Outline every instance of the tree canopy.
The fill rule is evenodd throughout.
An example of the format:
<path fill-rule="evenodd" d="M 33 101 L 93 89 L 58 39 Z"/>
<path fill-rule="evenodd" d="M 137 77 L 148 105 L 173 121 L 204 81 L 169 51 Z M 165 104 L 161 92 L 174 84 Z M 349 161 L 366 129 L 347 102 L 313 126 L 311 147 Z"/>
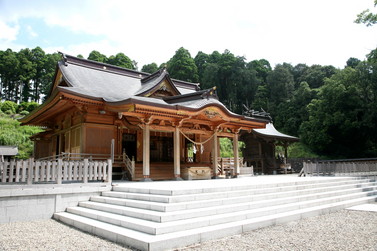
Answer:
<path fill-rule="evenodd" d="M 359 14 L 357 16 L 357 20 L 356 18 L 355 23 L 362 23 L 366 25 L 367 26 L 371 26 L 377 23 L 377 14 L 372 13 L 368 8 L 367 10 L 365 10 Z M 376 7 L 377 5 L 377 0 L 374 0 L 374 7 Z"/>
<path fill-rule="evenodd" d="M 200 50 L 194 58 L 187 49 L 180 47 L 168 61 L 159 66 L 155 63 L 146 64 L 140 69 L 144 72 L 153 73 L 165 66 L 172 78 L 192 82 L 199 82 L 202 90 L 217 86 L 217 95 L 230 111 L 242 114 L 244 104 L 255 110 L 263 110 L 270 113 L 276 127 L 283 132 L 300 137 L 305 145 L 317 154 L 334 157 L 369 157 L 377 155 L 377 132 L 375 126 L 377 122 L 377 49 L 371 51 L 363 61 L 352 57 L 347 60 L 344 69 L 338 69 L 332 66 L 281 63 L 272 67 L 266 58 L 247 61 L 244 57 L 235 55 L 229 51 L 206 53 Z M 21 113 L 25 114 L 33 109 L 50 90 L 57 62 L 61 57 L 58 53 L 47 54 L 39 47 L 32 49 L 25 48 L 17 52 L 10 50 L 0 51 L 0 94 L 2 102 L 2 111 L 7 114 Z M 89 54 L 88 59 L 137 70 L 137 63 L 121 52 L 109 57 L 95 50 Z"/>

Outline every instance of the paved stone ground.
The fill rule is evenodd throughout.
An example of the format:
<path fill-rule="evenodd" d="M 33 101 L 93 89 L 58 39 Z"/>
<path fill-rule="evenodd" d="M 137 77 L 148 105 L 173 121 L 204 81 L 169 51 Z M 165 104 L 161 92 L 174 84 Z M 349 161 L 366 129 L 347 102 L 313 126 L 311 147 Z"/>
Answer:
<path fill-rule="evenodd" d="M 215 240 L 178 249 L 179 250 L 272 250 L 310 250 L 314 251 L 325 250 L 352 250 L 377 251 L 377 212 L 358 211 L 348 210 L 342 210 L 335 213 L 304 219 L 283 225 L 273 226 L 253 231 L 240 235 L 232 236 L 219 240 Z M 74 251 L 89 250 L 136 250 L 131 248 L 121 246 L 89 234 L 84 233 L 54 220 L 43 220 L 39 221 L 0 224 L 0 251 L 29 250 L 70 250 Z"/>

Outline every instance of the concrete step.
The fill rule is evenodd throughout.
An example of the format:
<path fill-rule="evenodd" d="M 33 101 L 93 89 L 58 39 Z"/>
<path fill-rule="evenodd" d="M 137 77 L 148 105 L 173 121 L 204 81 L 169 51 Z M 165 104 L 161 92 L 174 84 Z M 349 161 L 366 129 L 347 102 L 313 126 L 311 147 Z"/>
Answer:
<path fill-rule="evenodd" d="M 335 196 L 328 198 L 300 201 L 292 203 L 279 204 L 266 207 L 257 207 L 253 208 L 253 205 L 245 204 L 239 205 L 239 210 L 234 211 L 231 207 L 219 209 L 217 208 L 207 212 L 207 215 L 199 216 L 194 214 L 199 212 L 187 210 L 180 216 L 190 215 L 195 215 L 194 217 L 182 217 L 182 219 L 178 218 L 177 215 L 171 215 L 174 220 L 157 222 L 152 222 L 146 219 L 137 219 L 132 217 L 82 207 L 76 207 L 68 208 L 67 212 L 76 214 L 90 218 L 121 226 L 138 231 L 144 232 L 150 234 L 164 234 L 179 231 L 231 222 L 280 213 L 317 206 L 323 205 L 370 196 L 377 196 L 377 191 L 358 193 L 350 195 Z"/>
<path fill-rule="evenodd" d="M 211 193 L 231 191 L 248 190 L 252 189 L 256 191 L 254 192 L 264 193 L 265 189 L 267 191 L 276 192 L 272 189 L 291 189 L 296 190 L 305 189 L 309 186 L 315 187 L 326 186 L 333 182 L 335 183 L 345 181 L 354 182 L 359 180 L 358 178 L 350 177 L 334 177 L 333 179 L 321 180 L 323 179 L 314 180 L 316 179 L 291 182 L 268 183 L 264 184 L 249 184 L 245 185 L 244 183 L 238 184 L 233 183 L 227 184 L 228 179 L 218 180 L 219 184 L 214 185 L 212 182 L 208 185 L 203 185 L 205 181 L 193 181 L 192 185 L 193 184 L 198 183 L 198 188 L 194 187 L 185 187 L 172 189 L 170 188 L 155 188 L 152 183 L 148 188 L 139 183 L 128 186 L 121 186 L 117 185 L 113 187 L 113 191 L 142 194 L 157 195 L 173 196 L 184 195 L 189 195 L 207 193 Z"/>
<path fill-rule="evenodd" d="M 307 217 L 377 200 L 377 182 L 364 179 L 342 177 L 324 178 L 281 178 L 274 177 L 275 181 L 264 179 L 245 178 L 231 181 L 225 180 L 174 182 L 129 183 L 114 186 L 112 192 L 105 192 L 100 196 L 94 196 L 88 201 L 80 202 L 77 207 L 70 207 L 64 212 L 54 214 L 55 218 L 75 227 L 110 240 L 135 247 L 142 250 L 163 250 L 176 248 L 210 239 L 217 238 L 240 233 L 257 228 Z"/>
<path fill-rule="evenodd" d="M 202 227 L 170 233 L 157 235 L 149 234 L 124 228 L 120 226 L 103 222 L 67 212 L 57 213 L 53 216 L 58 220 L 87 232 L 94 234 L 118 243 L 132 246 L 141 250 L 161 250 L 172 249 L 192 244 L 209 240 L 237 234 L 263 227 L 278 224 L 335 211 L 355 205 L 371 202 L 376 200 L 377 196 L 370 196 L 342 201 L 329 204 L 321 205 L 302 209 L 298 209 L 286 212 L 282 212 L 268 215 L 249 219 Z"/>
<path fill-rule="evenodd" d="M 258 188 L 253 188 L 235 189 L 231 187 L 227 190 L 218 192 L 204 192 L 196 194 L 180 195 L 162 195 L 145 193 L 131 192 L 121 191 L 123 190 L 127 190 L 126 188 L 114 187 L 112 191 L 102 193 L 103 196 L 121 198 L 133 200 L 146 201 L 160 202 L 165 203 L 172 203 L 190 201 L 196 201 L 228 197 L 232 197 L 248 195 L 264 194 L 268 194 L 280 192 L 285 191 L 285 192 L 292 191 L 303 190 L 312 188 L 317 189 L 323 188 L 325 191 L 329 187 L 339 186 L 344 185 L 355 185 L 369 184 L 368 181 L 361 182 L 357 180 L 347 180 L 335 182 L 330 184 L 327 182 L 316 184 L 311 184 L 284 186 L 284 190 L 282 187 L 271 187 L 263 189 Z"/>
<path fill-rule="evenodd" d="M 144 209 L 148 209 L 156 211 L 166 212 L 177 211 L 187 209 L 199 208 L 222 205 L 239 203 L 253 201 L 253 202 L 270 199 L 281 198 L 290 198 L 301 195 L 306 196 L 314 194 L 318 197 L 322 192 L 324 196 L 332 195 L 327 192 L 336 192 L 345 193 L 355 191 L 361 191 L 364 189 L 373 189 L 372 185 L 377 186 L 377 183 L 362 182 L 358 184 L 350 184 L 306 189 L 291 190 L 287 189 L 289 191 L 281 191 L 282 189 L 275 190 L 274 194 L 271 190 L 266 193 L 261 194 L 260 191 L 246 190 L 211 193 L 204 193 L 196 195 L 184 195 L 182 200 L 182 198 L 175 200 L 174 196 L 160 196 L 152 195 L 148 201 L 147 196 L 149 195 L 144 195 L 143 200 L 128 199 L 128 193 L 118 192 L 107 192 L 103 193 L 103 196 L 96 196 L 91 198 L 92 201 L 125 206 Z M 166 201 L 181 201 L 169 203 Z"/>

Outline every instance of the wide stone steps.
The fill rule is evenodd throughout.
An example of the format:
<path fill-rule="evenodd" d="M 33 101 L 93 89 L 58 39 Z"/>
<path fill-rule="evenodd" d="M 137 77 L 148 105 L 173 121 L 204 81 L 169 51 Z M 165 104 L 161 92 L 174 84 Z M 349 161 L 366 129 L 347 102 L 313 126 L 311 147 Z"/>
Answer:
<path fill-rule="evenodd" d="M 364 195 L 360 193 L 355 193 L 351 195 L 353 196 L 345 195 L 328 198 L 319 199 L 278 205 L 265 207 L 258 207 L 250 209 L 250 205 L 246 204 L 242 205 L 235 212 L 232 207 L 224 208 L 212 208 L 218 213 L 213 216 L 210 211 L 197 213 L 189 211 L 185 212 L 193 217 L 175 217 L 178 215 L 172 215 L 173 217 L 161 223 L 157 222 L 151 222 L 143 219 L 131 217 L 105 211 L 100 211 L 97 209 L 93 209 L 82 207 L 67 208 L 67 212 L 113 224 L 123 226 L 123 227 L 151 234 L 163 234 L 186 230 L 195 228 L 227 223 L 231 222 L 244 220 L 274 214 L 287 212 L 298 208 L 301 209 L 328 204 L 335 203 L 347 200 L 361 198 L 359 197 Z M 373 191 L 366 194 L 370 196 L 377 195 L 377 191 Z"/>
<path fill-rule="evenodd" d="M 268 194 L 279 192 L 287 192 L 294 191 L 295 194 L 299 190 L 305 191 L 312 188 L 317 189 L 322 188 L 325 192 L 329 186 L 330 187 L 345 185 L 353 186 L 356 185 L 360 185 L 368 183 L 367 181 L 343 180 L 345 181 L 332 182 L 332 185 L 329 185 L 329 182 L 321 183 L 314 183 L 291 186 L 286 186 L 260 187 L 254 186 L 244 187 L 234 187 L 232 191 L 225 189 L 221 192 L 199 191 L 195 194 L 191 194 L 194 191 L 189 191 L 190 194 L 179 195 L 169 195 L 149 194 L 149 190 L 141 189 L 137 192 L 129 192 L 131 189 L 123 187 L 114 187 L 113 191 L 103 192 L 102 196 L 144 201 L 148 201 L 168 203 L 175 203 L 189 201 L 197 201 L 220 198 L 229 197 L 231 198 L 240 196 L 261 194 L 264 196 Z M 159 191 L 154 191 L 152 192 L 156 193 Z M 166 193 L 166 191 L 162 191 L 162 193 Z"/>
<path fill-rule="evenodd" d="M 53 217 L 65 223 L 116 242 L 132 246 L 142 250 L 163 250 L 176 248 L 207 240 L 240 233 L 262 227 L 334 211 L 344 208 L 377 200 L 377 183 L 365 179 L 343 178 L 311 179 L 299 179 L 292 182 L 278 182 L 267 184 L 252 184 L 254 178 L 243 178 L 238 182 L 232 181 L 228 184 L 223 182 L 209 181 L 208 184 L 201 182 L 184 183 L 178 182 L 167 183 L 167 188 L 156 183 L 143 183 L 146 185 L 124 185 L 115 186 L 111 192 L 103 192 L 103 196 L 93 196 L 90 201 L 80 202 L 79 206 L 67 208 L 66 212 L 56 213 Z M 184 188 L 188 185 L 192 185 L 192 189 Z"/>
<path fill-rule="evenodd" d="M 215 212 L 220 213 L 232 212 L 258 208 L 264 208 L 276 205 L 314 200 L 324 198 L 337 198 L 334 196 L 339 196 L 346 195 L 345 198 L 353 196 L 359 196 L 368 191 L 372 191 L 376 188 L 372 186 L 367 186 L 360 188 L 351 188 L 339 190 L 328 191 L 328 187 L 326 192 L 296 195 L 292 195 L 288 197 L 285 193 L 278 194 L 275 196 L 268 196 L 264 199 L 259 198 L 254 201 L 252 197 L 230 198 L 232 199 L 216 200 L 202 202 L 205 206 L 199 205 L 195 203 L 193 205 L 189 203 L 180 203 L 179 207 L 175 207 L 174 210 L 162 210 L 166 208 L 165 203 L 152 203 L 144 202 L 142 207 L 130 207 L 127 205 L 128 201 L 122 199 L 105 197 L 92 197 L 90 202 L 79 202 L 79 206 L 133 217 L 141 219 L 146 219 L 150 221 L 163 222 L 186 219 L 210 215 Z"/>
<path fill-rule="evenodd" d="M 371 184 L 367 182 L 356 183 L 343 185 L 341 182 L 336 186 L 328 186 L 316 188 L 293 190 L 285 192 L 282 192 L 280 188 L 271 191 L 271 189 L 262 194 L 258 190 L 252 191 L 247 190 L 215 193 L 210 193 L 200 196 L 191 195 L 191 201 L 186 196 L 178 196 L 181 197 L 186 197 L 184 200 L 178 199 L 173 201 L 180 201 L 170 203 L 166 202 L 169 196 L 165 196 L 158 199 L 154 196 L 153 200 L 144 200 L 140 201 L 135 198 L 133 199 L 128 199 L 127 193 L 121 192 L 104 192 L 102 196 L 92 197 L 91 200 L 92 201 L 138 208 L 164 212 L 168 212 L 189 209 L 220 205 L 232 204 L 252 201 L 255 202 L 260 200 L 264 200 L 289 197 L 301 195 L 305 195 L 307 199 L 309 195 L 313 194 L 317 197 L 324 193 L 322 196 L 327 196 L 326 192 L 333 191 L 338 191 L 342 193 L 346 193 L 348 189 L 354 189 L 356 191 L 368 188 Z"/>

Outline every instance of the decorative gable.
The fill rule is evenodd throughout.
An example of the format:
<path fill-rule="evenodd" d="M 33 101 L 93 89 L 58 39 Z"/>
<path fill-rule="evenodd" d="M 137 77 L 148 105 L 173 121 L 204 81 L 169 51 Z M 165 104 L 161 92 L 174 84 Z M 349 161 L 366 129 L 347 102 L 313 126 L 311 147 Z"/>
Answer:
<path fill-rule="evenodd" d="M 168 97 L 172 96 L 181 95 L 181 94 L 175 86 L 165 68 L 142 79 L 141 80 L 142 85 L 138 92 L 135 94 L 139 96 L 150 97 L 158 97 L 156 98 Z"/>

